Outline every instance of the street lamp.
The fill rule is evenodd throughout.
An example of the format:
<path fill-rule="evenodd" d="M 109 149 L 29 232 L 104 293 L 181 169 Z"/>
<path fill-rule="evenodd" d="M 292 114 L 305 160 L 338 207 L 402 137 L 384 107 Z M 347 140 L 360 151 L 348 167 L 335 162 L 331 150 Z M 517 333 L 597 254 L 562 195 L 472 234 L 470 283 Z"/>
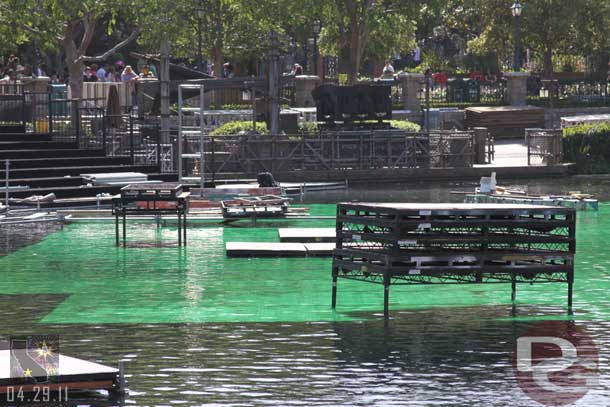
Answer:
<path fill-rule="evenodd" d="M 196 11 L 198 20 L 198 67 L 199 71 L 203 71 L 203 65 L 202 44 L 202 32 L 203 20 L 205 15 L 205 11 L 203 7 L 203 0 L 199 0 L 199 5 Z"/>
<path fill-rule="evenodd" d="M 514 45 L 515 49 L 514 54 L 514 59 L 513 70 L 517 73 L 520 69 L 520 61 L 519 54 L 520 52 L 519 48 L 520 24 L 520 17 L 522 13 L 523 7 L 517 0 L 511 7 L 511 11 L 512 15 L 515 19 Z"/>
<path fill-rule="evenodd" d="M 321 21 L 317 19 L 313 22 L 314 44 L 314 75 L 318 75 L 318 51 L 317 40 L 319 35 L 321 31 Z"/>

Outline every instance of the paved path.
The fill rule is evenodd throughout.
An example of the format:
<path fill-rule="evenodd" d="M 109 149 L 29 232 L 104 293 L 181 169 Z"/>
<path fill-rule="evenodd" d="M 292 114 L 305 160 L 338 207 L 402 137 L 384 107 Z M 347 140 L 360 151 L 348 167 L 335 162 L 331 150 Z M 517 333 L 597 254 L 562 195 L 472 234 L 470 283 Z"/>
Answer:
<path fill-rule="evenodd" d="M 491 164 L 481 165 L 475 165 L 475 167 L 512 167 L 527 166 L 527 147 L 522 138 L 517 139 L 499 140 L 495 142 L 495 156 L 494 160 Z"/>

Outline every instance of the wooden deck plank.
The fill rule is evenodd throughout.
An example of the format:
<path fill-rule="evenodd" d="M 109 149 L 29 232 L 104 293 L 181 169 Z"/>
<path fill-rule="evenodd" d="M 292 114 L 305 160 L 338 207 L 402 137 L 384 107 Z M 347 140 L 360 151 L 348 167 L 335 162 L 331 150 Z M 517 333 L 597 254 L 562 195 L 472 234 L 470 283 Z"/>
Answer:
<path fill-rule="evenodd" d="M 319 256 L 331 256 L 332 252 L 335 247 L 335 243 L 294 243 L 260 242 L 226 242 L 226 255 L 229 257 L 296 257 Z"/>
<path fill-rule="evenodd" d="M 335 228 L 280 228 L 278 231 L 280 242 L 296 242 L 303 243 L 326 242 L 333 243 L 336 239 L 336 232 Z"/>

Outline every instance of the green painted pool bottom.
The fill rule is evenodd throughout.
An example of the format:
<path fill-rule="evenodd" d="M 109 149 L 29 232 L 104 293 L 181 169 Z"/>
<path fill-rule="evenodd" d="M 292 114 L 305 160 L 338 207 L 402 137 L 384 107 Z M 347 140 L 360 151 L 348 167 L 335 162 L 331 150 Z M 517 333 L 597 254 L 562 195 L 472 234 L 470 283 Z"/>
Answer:
<path fill-rule="evenodd" d="M 380 285 L 340 280 L 338 290 L 338 307 L 335 312 L 330 309 L 331 260 L 327 258 L 276 258 L 258 259 L 226 258 L 224 248 L 226 241 L 277 241 L 277 227 L 309 227 L 334 226 L 334 220 L 263 222 L 257 227 L 190 227 L 188 247 L 118 248 L 114 247 L 114 230 L 111 224 L 75 224 L 49 236 L 41 242 L 0 258 L 3 281 L 0 294 L 26 294 L 34 308 L 37 294 L 65 294 L 67 298 L 41 319 L 41 323 L 160 323 L 337 321 L 367 318 L 382 310 L 383 293 Z M 581 319 L 608 319 L 610 315 L 610 206 L 602 205 L 599 213 L 579 213 L 577 231 L 577 252 L 574 309 Z M 510 284 L 474 285 L 394 286 L 390 292 L 391 311 L 439 307 L 493 305 L 510 305 Z M 565 284 L 518 285 L 517 301 L 525 307 L 531 304 L 549 311 L 557 310 L 556 317 L 563 318 L 566 302 L 567 289 Z M 176 230 L 172 228 L 157 229 L 151 224 L 129 224 L 128 241 L 168 241 L 176 239 Z M 312 214 L 334 215 L 335 205 L 313 205 Z"/>

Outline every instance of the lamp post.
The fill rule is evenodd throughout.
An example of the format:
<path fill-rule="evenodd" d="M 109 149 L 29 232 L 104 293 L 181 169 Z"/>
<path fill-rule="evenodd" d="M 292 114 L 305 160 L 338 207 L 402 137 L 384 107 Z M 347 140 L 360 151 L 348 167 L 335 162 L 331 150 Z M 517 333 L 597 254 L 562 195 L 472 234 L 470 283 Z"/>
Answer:
<path fill-rule="evenodd" d="M 515 19 L 514 44 L 515 49 L 514 52 L 514 57 L 513 70 L 517 73 L 520 69 L 520 59 L 519 55 L 520 51 L 520 39 L 519 41 L 520 34 L 520 17 L 522 13 L 523 7 L 517 0 L 511 7 L 511 11 L 512 15 Z"/>
<path fill-rule="evenodd" d="M 318 75 L 318 51 L 317 40 L 319 35 L 321 31 L 321 21 L 317 19 L 313 22 L 314 44 L 314 72 L 313 70 L 314 75 Z"/>
<path fill-rule="evenodd" d="M 199 4 L 197 10 L 196 9 L 198 21 L 198 70 L 204 72 L 203 66 L 202 43 L 202 33 L 203 19 L 205 15 L 205 11 L 203 7 L 203 0 L 199 0 Z"/>

